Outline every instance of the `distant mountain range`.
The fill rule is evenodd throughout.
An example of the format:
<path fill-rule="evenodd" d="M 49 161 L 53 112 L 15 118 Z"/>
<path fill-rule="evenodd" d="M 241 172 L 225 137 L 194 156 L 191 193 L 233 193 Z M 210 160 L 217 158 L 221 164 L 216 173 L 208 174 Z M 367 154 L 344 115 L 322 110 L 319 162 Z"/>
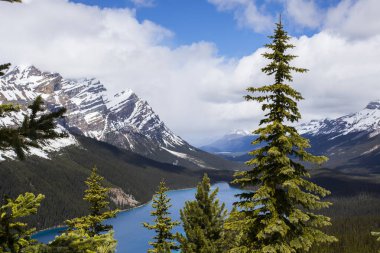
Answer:
<path fill-rule="evenodd" d="M 310 140 L 312 146 L 311 151 L 316 154 L 325 155 L 331 159 L 325 166 L 333 168 L 337 168 L 344 171 L 359 172 L 380 172 L 380 101 L 372 101 L 363 109 L 358 112 L 349 114 L 335 119 L 312 120 L 311 122 L 302 124 L 297 127 L 299 133 Z M 228 134 L 216 141 L 208 145 L 201 147 L 201 149 L 212 152 L 230 160 L 241 161 L 246 161 L 251 157 L 246 153 L 258 147 L 250 144 L 256 137 L 245 130 L 238 133 Z"/>
<path fill-rule="evenodd" d="M 238 161 L 246 161 L 249 159 L 248 152 L 254 149 L 251 143 L 257 138 L 250 131 L 242 130 L 235 130 L 225 135 L 221 138 L 207 145 L 201 146 L 200 149 L 220 156 L 227 160 Z M 254 147 L 256 148 L 260 146 Z"/>

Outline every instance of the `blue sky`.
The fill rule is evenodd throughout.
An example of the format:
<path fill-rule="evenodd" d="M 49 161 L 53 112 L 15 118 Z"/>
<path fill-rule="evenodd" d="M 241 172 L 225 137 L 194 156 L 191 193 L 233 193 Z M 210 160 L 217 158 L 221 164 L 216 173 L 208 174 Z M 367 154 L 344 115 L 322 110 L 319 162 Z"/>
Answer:
<path fill-rule="evenodd" d="M 219 55 L 231 57 L 240 57 L 251 53 L 264 44 L 268 42 L 267 36 L 271 31 L 256 32 L 248 27 L 239 26 L 234 19 L 233 13 L 226 11 L 218 11 L 215 5 L 205 0 L 156 0 L 147 6 L 136 4 L 131 0 L 71 0 L 73 2 L 105 8 L 130 8 L 136 10 L 136 18 L 140 21 L 149 20 L 166 28 L 173 32 L 174 36 L 169 44 L 174 47 L 201 41 L 206 41 L 214 43 L 218 50 Z M 284 7 L 280 0 L 262 1 L 255 1 L 262 11 L 275 16 L 284 11 Z M 296 27 L 286 20 L 286 13 L 284 22 L 290 26 L 290 33 L 294 36 L 306 35 L 310 36 L 319 30 Z M 325 9 L 334 5 L 340 1 L 337 0 L 320 0 L 316 2 L 319 8 Z"/>
<path fill-rule="evenodd" d="M 267 37 L 263 34 L 255 33 L 248 29 L 240 28 L 235 23 L 231 14 L 226 12 L 220 12 L 211 4 L 204 0 L 164 0 L 156 1 L 153 6 L 146 7 L 138 6 L 127 0 L 112 0 L 108 1 L 100 0 L 74 0 L 71 2 L 83 3 L 87 5 L 95 5 L 100 7 L 121 8 L 125 7 L 132 8 L 136 8 L 136 17 L 140 22 L 146 19 L 156 23 L 172 31 L 175 35 L 170 42 L 174 47 L 201 41 L 206 41 L 214 43 L 218 49 L 218 54 L 234 57 L 239 57 L 251 53 L 267 41 Z"/>

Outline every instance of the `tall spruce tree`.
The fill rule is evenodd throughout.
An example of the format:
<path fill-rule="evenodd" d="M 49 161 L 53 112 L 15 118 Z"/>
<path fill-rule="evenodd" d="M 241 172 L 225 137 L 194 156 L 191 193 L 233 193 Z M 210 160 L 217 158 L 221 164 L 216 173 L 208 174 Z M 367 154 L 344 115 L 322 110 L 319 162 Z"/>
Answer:
<path fill-rule="evenodd" d="M 169 209 L 171 207 L 170 200 L 167 196 L 166 192 L 168 191 L 164 181 L 161 181 L 157 191 L 153 198 L 152 206 L 154 210 L 151 212 L 151 216 L 155 216 L 154 224 L 144 223 L 143 222 L 143 226 L 150 230 L 154 230 L 155 232 L 154 241 L 149 243 L 153 248 L 148 250 L 148 252 L 153 253 L 169 253 L 173 250 L 179 249 L 175 242 L 176 236 L 172 233 L 172 229 L 181 223 L 171 220 Z"/>
<path fill-rule="evenodd" d="M 87 188 L 83 199 L 90 204 L 90 211 L 89 215 L 83 217 L 75 218 L 71 220 L 67 220 L 66 222 L 70 229 L 71 230 L 80 230 L 92 237 L 96 235 L 100 235 L 102 232 L 106 232 L 112 229 L 112 226 L 104 224 L 104 220 L 115 217 L 119 210 L 110 210 L 109 207 L 108 195 L 109 189 L 103 186 L 102 181 L 105 179 L 97 173 L 97 169 L 98 168 L 94 167 L 90 175 L 85 182 Z"/>
<path fill-rule="evenodd" d="M 262 110 L 266 112 L 265 116 L 260 122 L 260 127 L 253 132 L 260 136 L 252 144 L 263 144 L 262 147 L 249 153 L 254 157 L 246 163 L 253 168 L 249 170 L 236 173 L 234 183 L 246 187 L 259 187 L 256 191 L 238 194 L 239 200 L 235 205 L 240 211 L 235 215 L 239 216 L 236 220 L 228 224 L 228 227 L 242 231 L 239 246 L 235 247 L 231 252 L 277 252 L 281 253 L 294 252 L 307 252 L 313 244 L 337 242 L 335 237 L 326 234 L 319 229 L 330 224 L 330 218 L 313 213 L 313 210 L 329 207 L 332 203 L 321 201 L 321 197 L 328 195 L 329 191 L 309 181 L 310 174 L 303 165 L 307 163 L 320 164 L 328 159 L 325 157 L 312 155 L 305 150 L 310 147 L 308 140 L 300 136 L 295 128 L 290 124 L 298 121 L 301 117 L 296 103 L 303 98 L 300 93 L 285 83 L 293 81 L 291 71 L 305 73 L 307 69 L 294 67 L 289 64 L 296 56 L 285 53 L 289 49 L 295 48 L 289 42 L 289 38 L 280 20 L 277 24 L 273 36 L 268 36 L 273 42 L 264 46 L 271 51 L 262 55 L 271 62 L 261 70 L 269 76 L 274 76 L 274 83 L 257 88 L 249 87 L 247 91 L 254 94 L 245 96 L 246 100 L 262 103 Z"/>
<path fill-rule="evenodd" d="M 26 223 L 22 222 L 22 219 L 32 214 L 36 214 L 41 202 L 44 198 L 44 196 L 40 194 L 36 196 L 32 193 L 26 193 L 18 196 L 15 200 L 8 197 L 4 197 L 3 201 L 0 206 L 0 252 L 8 252 L 15 253 L 24 252 L 25 249 L 36 243 L 35 241 L 31 239 L 31 235 L 36 230 L 33 228 L 28 228 Z"/>
<path fill-rule="evenodd" d="M 217 198 L 218 188 L 211 192 L 211 186 L 209 177 L 205 174 L 202 180 L 198 185 L 194 201 L 187 201 L 184 207 L 180 212 L 181 219 L 185 233 L 185 236 L 179 236 L 181 252 L 186 253 L 218 253 L 227 252 L 224 242 L 227 239 L 223 227 L 227 215 L 227 211 L 225 208 L 225 204 L 220 204 Z"/>

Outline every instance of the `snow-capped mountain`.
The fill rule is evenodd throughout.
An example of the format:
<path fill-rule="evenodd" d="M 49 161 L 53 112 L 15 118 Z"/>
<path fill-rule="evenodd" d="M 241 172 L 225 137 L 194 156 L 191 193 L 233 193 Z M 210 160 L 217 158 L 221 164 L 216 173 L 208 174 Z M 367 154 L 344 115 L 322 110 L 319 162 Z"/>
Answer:
<path fill-rule="evenodd" d="M 330 160 L 325 166 L 333 168 L 358 168 L 362 171 L 363 167 L 367 167 L 371 171 L 380 169 L 380 137 L 380 100 L 371 102 L 363 110 L 334 119 L 313 120 L 308 123 L 301 124 L 296 127 L 299 133 L 310 140 L 311 146 L 310 151 L 315 154 L 328 156 Z M 246 135 L 247 130 L 239 134 L 228 134 L 213 143 L 202 147 L 202 149 L 236 161 L 246 161 L 251 158 L 247 152 L 256 148 L 250 144 L 255 139 L 255 135 Z"/>
<path fill-rule="evenodd" d="M 236 129 L 232 131 L 226 135 L 224 136 L 248 136 L 253 135 L 252 132 L 252 131 L 240 129 Z"/>
<path fill-rule="evenodd" d="M 355 170 L 359 168 L 358 172 L 363 172 L 363 168 L 371 172 L 380 170 L 380 163 L 379 165 L 380 156 L 380 100 L 370 102 L 365 108 L 355 113 L 353 113 L 334 119 L 314 120 L 306 124 L 301 124 L 298 128 L 299 132 L 310 140 L 312 146 L 311 151 L 317 154 L 327 155 L 330 159 L 327 165 L 331 167 L 339 168 L 343 170 Z"/>
<path fill-rule="evenodd" d="M 362 110 L 358 112 L 349 114 L 345 116 L 340 117 L 336 119 L 332 119 L 314 120 L 308 123 L 302 124 L 297 127 L 299 133 L 304 134 L 315 136 L 318 135 L 332 135 L 331 138 L 335 138 L 341 135 L 346 135 L 350 133 L 355 133 L 364 132 L 369 133 L 373 136 L 380 133 L 380 100 L 371 102 Z"/>
<path fill-rule="evenodd" d="M 40 94 L 46 102 L 49 108 L 66 107 L 67 113 L 62 125 L 71 132 L 93 138 L 149 157 L 159 161 L 173 163 L 180 165 L 204 168 L 215 168 L 211 165 L 204 161 L 207 154 L 194 148 L 170 130 L 153 110 L 149 104 L 137 96 L 132 90 L 128 89 L 113 95 L 109 95 L 105 85 L 95 78 L 67 79 L 56 73 L 44 72 L 33 66 L 16 66 L 0 78 L 0 101 L 16 103 L 24 105 L 28 104 Z"/>
<path fill-rule="evenodd" d="M 117 138 L 120 146 L 133 150 L 139 148 L 141 141 L 137 142 L 133 136 L 140 135 L 139 138 L 144 138 L 147 143 L 152 141 L 165 147 L 172 147 L 178 145 L 185 145 L 184 141 L 170 131 L 154 112 L 147 102 L 140 99 L 132 90 L 128 89 L 112 96 L 107 96 L 106 89 L 104 85 L 99 81 L 95 79 L 84 79 L 74 80 L 64 79 L 61 75 L 54 73 L 43 72 L 32 66 L 24 67 L 17 66 L 0 79 L 2 89 L 0 91 L 0 100 L 25 104 L 33 100 L 36 96 L 41 95 L 48 102 L 50 106 L 65 106 L 68 110 L 67 117 L 65 122 L 69 128 L 74 129 L 86 136 L 101 140 L 106 142 L 113 138 Z M 150 145 L 144 145 L 147 150 L 152 148 Z"/>
<path fill-rule="evenodd" d="M 222 157 L 228 160 L 237 161 L 245 161 L 249 160 L 248 152 L 253 150 L 254 148 L 251 143 L 256 138 L 254 134 L 250 131 L 246 130 L 242 130 L 234 130 L 213 142 L 207 145 L 201 147 L 199 148 L 207 152 L 213 153 Z"/>

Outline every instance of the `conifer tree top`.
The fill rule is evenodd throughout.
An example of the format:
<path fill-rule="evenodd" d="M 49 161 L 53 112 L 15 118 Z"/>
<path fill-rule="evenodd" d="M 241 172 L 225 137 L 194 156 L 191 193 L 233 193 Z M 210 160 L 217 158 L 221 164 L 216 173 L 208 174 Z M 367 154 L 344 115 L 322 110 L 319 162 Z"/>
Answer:
<path fill-rule="evenodd" d="M 179 222 L 171 220 L 169 209 L 171 207 L 170 200 L 167 196 L 166 192 L 169 190 L 166 186 L 165 182 L 161 180 L 157 191 L 153 198 L 151 216 L 155 217 L 153 224 L 143 223 L 144 227 L 150 230 L 154 230 L 155 232 L 154 241 L 148 243 L 154 247 L 147 252 L 154 253 L 170 253 L 173 248 L 175 250 L 179 248 L 173 240 L 177 237 L 172 233 L 172 229 L 179 224 Z"/>
<path fill-rule="evenodd" d="M 89 209 L 90 213 L 86 216 L 75 218 L 71 220 L 67 220 L 66 223 L 69 226 L 70 230 L 77 229 L 82 231 L 92 237 L 99 235 L 104 232 L 112 230 L 112 226 L 104 224 L 105 220 L 115 217 L 119 210 L 109 210 L 109 205 L 108 196 L 109 188 L 103 186 L 104 177 L 100 176 L 97 172 L 97 168 L 95 166 L 91 171 L 90 175 L 85 182 L 87 186 L 83 199 L 88 202 L 90 206 Z"/>

